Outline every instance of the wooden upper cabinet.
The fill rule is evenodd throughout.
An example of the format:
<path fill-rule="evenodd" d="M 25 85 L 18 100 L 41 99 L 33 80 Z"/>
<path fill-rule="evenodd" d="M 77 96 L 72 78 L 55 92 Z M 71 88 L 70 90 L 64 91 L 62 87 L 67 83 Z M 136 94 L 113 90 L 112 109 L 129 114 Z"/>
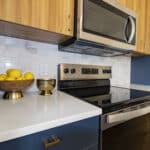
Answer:
<path fill-rule="evenodd" d="M 0 0 L 0 20 L 6 21 L 17 24 L 31 27 L 48 31 L 52 32 L 69 36 L 73 36 L 74 26 L 74 0 Z"/>
<path fill-rule="evenodd" d="M 150 0 L 116 0 L 118 1 L 124 5 L 131 9 L 137 13 L 137 18 L 138 22 L 137 23 L 138 27 L 137 36 L 137 52 L 144 54 L 150 54 Z"/>

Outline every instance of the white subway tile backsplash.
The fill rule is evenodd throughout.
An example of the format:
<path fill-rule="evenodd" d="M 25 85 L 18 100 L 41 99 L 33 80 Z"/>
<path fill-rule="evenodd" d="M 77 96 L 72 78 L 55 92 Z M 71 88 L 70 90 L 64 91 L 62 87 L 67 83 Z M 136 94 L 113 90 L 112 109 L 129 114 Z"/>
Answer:
<path fill-rule="evenodd" d="M 30 71 L 34 72 L 36 78 L 40 77 L 43 70 L 45 71 L 47 69 L 49 76 L 53 78 L 57 78 L 57 64 L 62 63 L 82 64 L 103 65 L 112 66 L 112 77 L 111 81 L 112 85 L 127 87 L 130 87 L 130 69 L 131 59 L 132 58 L 123 56 L 117 57 L 105 57 L 93 56 L 85 55 L 70 53 L 62 52 L 58 51 L 58 46 L 56 45 L 49 44 L 18 39 L 8 37 L 0 36 L 0 73 L 4 72 L 8 67 L 9 69 L 9 65 L 12 67 L 16 67 L 20 68 L 25 71 L 29 70 Z M 37 90 L 35 84 L 31 90 Z M 45 69 L 39 69 L 43 67 L 41 66 L 45 66 Z"/>

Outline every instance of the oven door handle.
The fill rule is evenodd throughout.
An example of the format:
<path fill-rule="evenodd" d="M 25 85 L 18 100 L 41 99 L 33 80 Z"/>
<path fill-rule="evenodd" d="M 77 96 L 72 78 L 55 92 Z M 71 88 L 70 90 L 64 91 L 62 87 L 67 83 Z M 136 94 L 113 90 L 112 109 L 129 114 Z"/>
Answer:
<path fill-rule="evenodd" d="M 131 119 L 133 119 L 147 114 L 150 113 L 150 105 L 143 107 L 138 108 L 140 107 L 137 107 L 137 109 L 132 110 L 125 112 L 127 111 L 123 112 L 117 113 L 107 115 L 107 124 L 111 124 L 116 123 L 127 121 Z"/>

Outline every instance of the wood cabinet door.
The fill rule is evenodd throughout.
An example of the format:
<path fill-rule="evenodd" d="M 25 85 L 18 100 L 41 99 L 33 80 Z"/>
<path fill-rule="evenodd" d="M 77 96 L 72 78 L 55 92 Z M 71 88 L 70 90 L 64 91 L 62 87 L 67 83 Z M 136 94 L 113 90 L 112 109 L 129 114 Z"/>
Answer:
<path fill-rule="evenodd" d="M 150 1 L 148 0 L 141 0 L 143 1 L 139 0 L 116 0 L 118 1 L 124 5 L 131 9 L 137 13 L 137 23 L 138 27 L 137 36 L 137 52 L 139 52 L 145 54 L 150 54 L 150 40 L 149 42 L 150 36 Z"/>
<path fill-rule="evenodd" d="M 145 45 L 145 52 L 148 54 L 150 54 L 150 0 L 146 0 L 146 20 L 145 18 L 146 23 L 145 26 L 146 26 L 145 30 L 146 30 Z"/>
<path fill-rule="evenodd" d="M 71 36 L 73 35 L 74 15 L 74 0 L 0 0 L 0 19 L 6 21 L 32 27 L 57 33 L 58 33 Z"/>

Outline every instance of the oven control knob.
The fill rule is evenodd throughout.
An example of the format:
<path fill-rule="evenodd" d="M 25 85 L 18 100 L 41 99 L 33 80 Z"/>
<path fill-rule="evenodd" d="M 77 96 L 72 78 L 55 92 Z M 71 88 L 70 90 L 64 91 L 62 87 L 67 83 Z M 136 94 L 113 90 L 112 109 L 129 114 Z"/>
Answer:
<path fill-rule="evenodd" d="M 76 73 L 76 69 L 74 68 L 72 68 L 71 71 L 72 74 Z"/>
<path fill-rule="evenodd" d="M 65 74 L 69 73 L 69 69 L 67 68 L 65 68 L 64 71 Z"/>

